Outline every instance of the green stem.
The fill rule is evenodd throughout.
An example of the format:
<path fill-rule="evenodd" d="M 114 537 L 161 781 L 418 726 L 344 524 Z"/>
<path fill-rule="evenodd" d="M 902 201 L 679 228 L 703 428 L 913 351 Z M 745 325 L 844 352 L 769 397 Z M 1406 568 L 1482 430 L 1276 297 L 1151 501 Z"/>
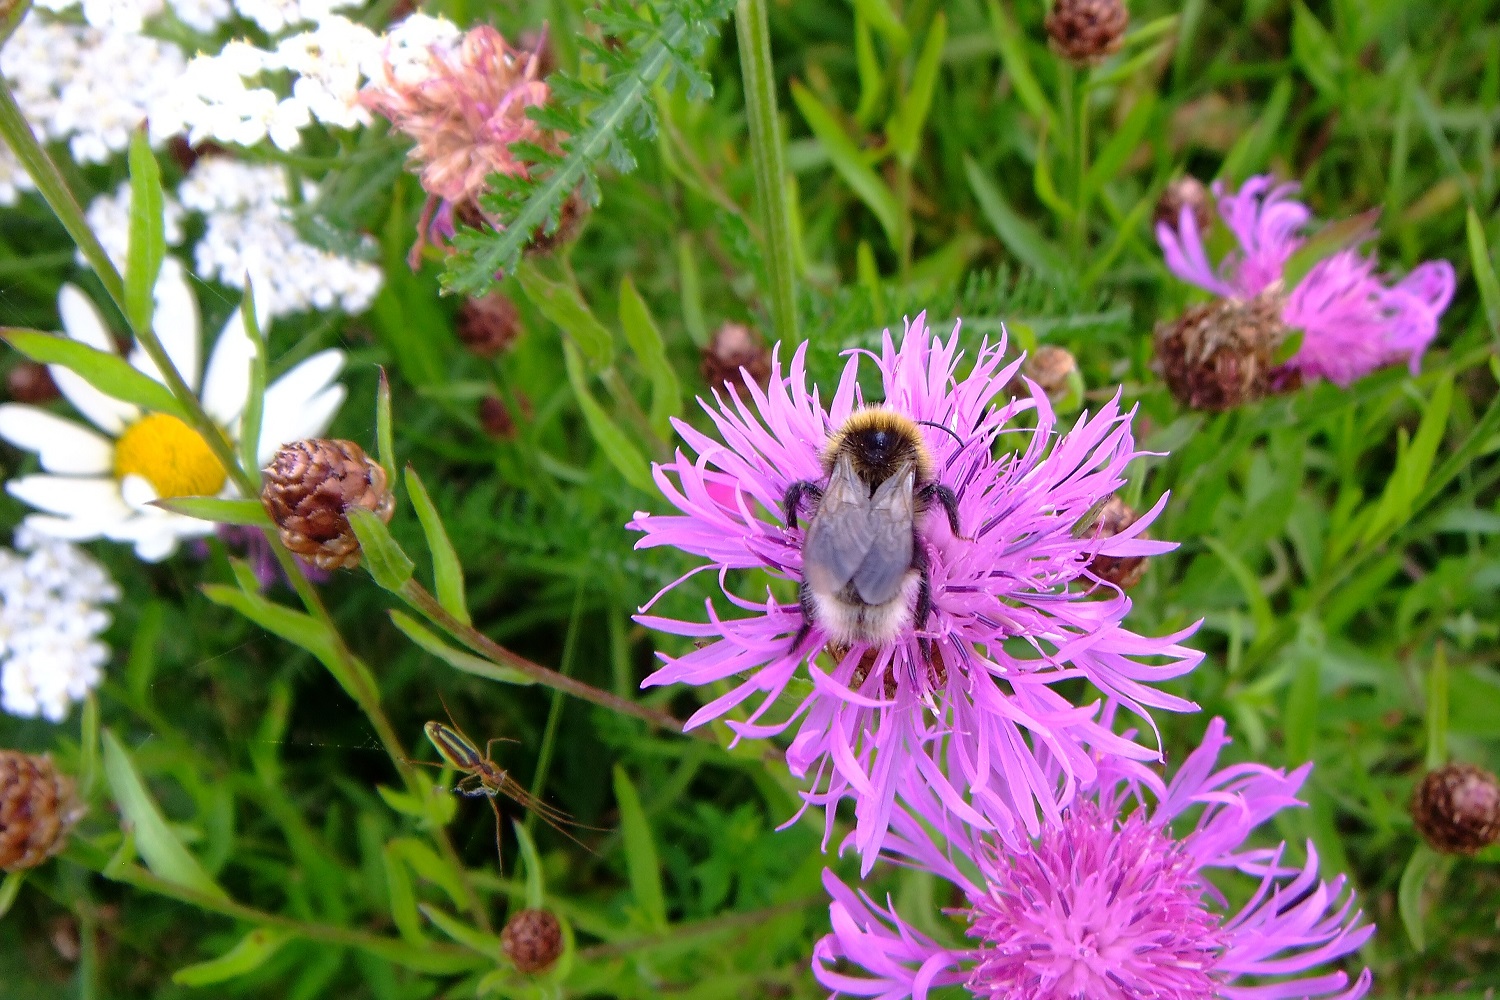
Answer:
<path fill-rule="evenodd" d="M 1076 135 L 1074 140 L 1076 189 L 1074 242 L 1075 266 L 1081 266 L 1087 249 L 1088 231 L 1087 219 L 1091 193 L 1088 188 L 1089 152 L 1089 123 L 1088 118 L 1089 80 L 1084 78 L 1076 88 L 1077 102 L 1074 111 L 1076 118 Z"/>
<path fill-rule="evenodd" d="M 735 11 L 742 73 L 749 121 L 751 152 L 767 250 L 771 317 L 776 338 L 792 346 L 799 342 L 791 215 L 785 188 L 787 173 L 777 113 L 774 69 L 771 56 L 766 0 L 740 0 Z"/>
<path fill-rule="evenodd" d="M 555 742 L 563 708 L 563 692 L 554 689 L 550 705 L 539 756 L 530 791 L 531 797 L 540 801 L 543 795 L 555 747 Z M 565 677 L 570 673 L 575 652 L 582 607 L 583 589 L 581 582 L 575 589 L 575 596 L 560 664 L 561 672 Z M 528 834 L 534 830 L 537 813 L 532 810 L 527 813 L 524 823 Z"/>

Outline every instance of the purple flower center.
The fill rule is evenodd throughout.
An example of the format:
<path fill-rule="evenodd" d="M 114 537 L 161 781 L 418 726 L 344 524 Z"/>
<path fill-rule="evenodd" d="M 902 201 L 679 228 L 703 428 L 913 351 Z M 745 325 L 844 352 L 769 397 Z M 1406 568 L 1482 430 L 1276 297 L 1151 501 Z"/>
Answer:
<path fill-rule="evenodd" d="M 1203 884 L 1192 861 L 1169 835 L 1136 814 L 1121 824 L 1091 804 L 1072 806 L 1061 828 L 1050 831 L 1024 855 L 1002 853 L 1001 872 L 991 880 L 989 895 L 974 901 L 970 936 L 980 939 L 979 960 L 967 985 L 973 995 L 1000 1000 L 1210 1000 L 1218 994 L 1212 971 L 1225 943 L 1219 916 L 1206 910 Z"/>

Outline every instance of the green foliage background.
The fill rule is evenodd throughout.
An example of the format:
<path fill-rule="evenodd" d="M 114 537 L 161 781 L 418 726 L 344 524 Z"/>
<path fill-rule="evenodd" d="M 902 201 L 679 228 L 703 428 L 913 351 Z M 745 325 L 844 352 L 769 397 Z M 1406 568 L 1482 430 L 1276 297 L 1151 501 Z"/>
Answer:
<path fill-rule="evenodd" d="M 632 623 L 634 610 L 691 564 L 668 551 L 635 552 L 624 524 L 636 510 L 661 510 L 645 462 L 671 454 L 670 414 L 699 422 L 700 352 L 721 321 L 747 322 L 771 338 L 793 315 L 824 385 L 846 350 L 923 309 L 939 331 L 961 316 L 966 344 L 1008 327 L 1015 344 L 1063 344 L 1079 357 L 1092 404 L 1123 390 L 1145 447 L 1126 499 L 1138 507 L 1174 495 L 1152 534 L 1179 542 L 1134 592 L 1133 628 L 1156 635 L 1202 618 L 1203 667 L 1173 686 L 1204 712 L 1158 719 L 1169 760 L 1181 760 L 1214 714 L 1228 718 L 1238 754 L 1285 767 L 1314 761 L 1307 809 L 1285 814 L 1270 834 L 1314 842 L 1328 872 L 1347 871 L 1380 931 L 1358 958 L 1375 968 L 1377 996 L 1481 997 L 1500 983 L 1500 852 L 1436 863 L 1418 849 L 1405 803 L 1426 762 L 1450 757 L 1500 767 L 1500 451 L 1497 145 L 1500 122 L 1500 4 L 1373 0 L 1135 3 L 1125 51 L 1085 76 L 1048 52 L 1037 0 L 804 0 L 768 4 L 791 241 L 778 257 L 758 195 L 737 26 L 726 4 L 659 5 L 702 36 L 675 81 L 645 76 L 591 182 L 603 198 L 574 244 L 523 261 L 498 288 L 520 305 L 525 334 L 494 362 L 466 353 L 453 332 L 460 297 L 439 295 L 442 261 L 403 265 L 423 193 L 401 169 L 402 143 L 373 129 L 298 161 L 328 192 L 307 214 L 333 238 L 365 230 L 378 236 L 388 283 L 367 315 L 283 321 L 272 331 L 272 375 L 325 345 L 348 350 L 350 400 L 332 433 L 374 447 L 377 365 L 392 378 L 396 460 L 420 472 L 456 546 L 476 627 L 520 656 L 683 718 L 714 691 L 637 690 L 657 648 L 678 648 Z M 95 544 L 126 592 L 109 635 L 117 651 L 98 701 L 106 765 L 136 767 L 175 839 L 232 905 L 130 861 L 91 730 L 0 718 L 0 745 L 51 751 L 70 769 L 93 775 L 91 814 L 66 856 L 29 877 L 0 927 L 0 996 L 336 998 L 391 1000 L 462 996 L 819 997 L 807 960 L 828 919 L 818 874 L 850 863 L 822 853 L 813 820 L 774 832 L 796 810 L 795 784 L 758 747 L 684 738 L 573 698 L 462 673 L 403 638 L 386 612 L 400 603 L 361 573 L 341 573 L 321 591 L 347 643 L 371 668 L 396 732 L 417 757 L 425 721 L 451 715 L 479 741 L 505 735 L 496 760 L 580 821 L 576 843 L 515 812 L 539 848 L 529 861 L 507 828 L 501 872 L 484 802 L 407 798 L 365 715 L 315 657 L 211 599 L 202 586 L 234 582 L 226 552 L 151 566 Z M 1319 219 L 1335 223 L 1378 208 L 1380 258 L 1398 271 L 1440 256 L 1459 269 L 1459 292 L 1419 376 L 1387 369 L 1346 390 L 1324 384 L 1220 416 L 1182 412 L 1150 370 L 1150 331 L 1197 296 L 1163 268 L 1150 217 L 1165 182 L 1184 172 L 1233 184 L 1264 170 L 1298 180 Z M 423 9 L 516 32 L 548 20 L 559 65 L 575 74 L 574 134 L 596 126 L 664 28 L 614 6 L 602 27 L 574 0 L 491 7 L 454 0 Z M 66 278 L 104 294 L 44 206 L 32 198 L 0 215 L 0 319 L 53 329 L 56 288 Z M 509 970 L 493 936 L 505 907 L 542 894 L 569 924 L 577 946 L 554 974 L 534 981 Z M 940 937 L 962 932 L 934 916 L 946 890 L 920 875 L 879 868 L 874 884 Z M 444 821 L 492 927 L 482 928 L 426 837 Z M 425 537 L 404 490 L 391 534 L 430 579 Z M 484 283 L 493 235 L 448 264 L 454 287 Z M 519 418 L 513 438 L 486 435 L 476 405 L 498 394 Z M 702 576 L 665 599 L 664 612 L 697 616 L 714 581 Z M 79 195 L 114 189 L 123 174 L 67 167 Z M 216 330 L 237 296 L 205 286 L 205 329 Z M 645 335 L 624 282 L 645 302 L 664 352 Z M 607 32 L 615 62 L 581 58 Z M 536 191 L 523 187 L 496 196 L 512 213 Z M 5 452 L 5 477 L 27 470 L 24 455 Z"/>

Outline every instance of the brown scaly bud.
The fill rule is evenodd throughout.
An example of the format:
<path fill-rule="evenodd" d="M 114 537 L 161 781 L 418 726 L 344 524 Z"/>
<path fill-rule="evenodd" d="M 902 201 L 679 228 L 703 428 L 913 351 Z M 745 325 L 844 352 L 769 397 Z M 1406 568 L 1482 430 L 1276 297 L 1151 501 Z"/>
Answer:
<path fill-rule="evenodd" d="M 282 543 L 291 551 L 322 570 L 358 567 L 362 553 L 346 513 L 354 508 L 367 509 L 388 523 L 395 509 L 384 470 L 353 442 L 331 439 L 309 439 L 282 446 L 266 469 L 260 500 L 277 526 Z"/>
<path fill-rule="evenodd" d="M 48 755 L 37 756 L 9 750 L 0 750 L 0 869 L 10 872 L 33 868 L 61 850 L 71 829 L 84 812 L 76 796 L 73 781 L 56 769 Z"/>
<path fill-rule="evenodd" d="M 1124 589 L 1130 589 L 1139 583 L 1146 570 L 1146 556 L 1128 556 L 1120 557 L 1097 554 L 1088 565 L 1087 569 L 1102 580 Z M 1107 538 L 1112 537 L 1127 529 L 1139 519 L 1139 514 L 1117 497 L 1111 496 L 1101 511 L 1087 537 Z M 1144 539 L 1149 537 L 1147 533 L 1143 532 L 1136 537 Z"/>
<path fill-rule="evenodd" d="M 1200 235 L 1206 233 L 1212 224 L 1212 209 L 1208 190 L 1202 182 L 1189 174 L 1170 181 L 1162 194 L 1155 209 L 1154 221 L 1158 224 L 1166 224 L 1174 233 L 1178 229 L 1183 208 L 1190 209 Z"/>
<path fill-rule="evenodd" d="M 1500 841 L 1500 784 L 1495 775 L 1476 765 L 1465 763 L 1451 763 L 1428 772 L 1414 790 L 1410 807 L 1415 824 L 1425 841 L 1436 851 L 1449 854 L 1472 854 Z"/>
<path fill-rule="evenodd" d="M 527 973 L 537 973 L 551 966 L 561 954 L 563 947 L 562 929 L 556 917 L 549 911 L 542 909 L 522 909 L 513 914 L 507 921 L 501 935 L 502 949 L 518 970 Z"/>
<path fill-rule="evenodd" d="M 1037 383 L 1054 405 L 1076 395 L 1081 398 L 1083 386 L 1075 357 L 1067 349 L 1053 345 L 1042 345 L 1034 352 L 1029 354 L 1022 366 L 1023 375 Z"/>
<path fill-rule="evenodd" d="M 1054 51 L 1077 65 L 1089 65 L 1097 63 L 1120 48 L 1128 25 L 1129 14 L 1122 0 L 1056 0 L 1044 23 Z"/>
<path fill-rule="evenodd" d="M 726 384 L 736 387 L 743 387 L 742 367 L 760 386 L 766 386 L 770 375 L 770 351 L 750 328 L 740 323 L 725 322 L 715 332 L 708 345 L 703 351 L 701 370 L 705 382 L 713 389 Z"/>
<path fill-rule="evenodd" d="M 1155 331 L 1155 368 L 1164 378 L 1174 397 L 1192 409 L 1219 411 L 1232 409 L 1295 385 L 1296 375 L 1277 367 L 1275 355 L 1289 333 L 1281 319 L 1282 298 L 1270 290 L 1251 300 L 1224 298 L 1191 307 L 1175 322 L 1158 324 Z"/>
<path fill-rule="evenodd" d="M 522 332 L 519 310 L 512 300 L 496 291 L 480 297 L 467 299 L 460 308 L 457 316 L 456 329 L 459 339 L 469 351 L 481 358 L 492 358 L 510 347 Z"/>
<path fill-rule="evenodd" d="M 17 402 L 31 404 L 41 404 L 57 399 L 60 394 L 58 388 L 49 371 L 45 365 L 29 361 L 22 361 L 14 366 L 6 375 L 6 384 L 9 397 Z"/>

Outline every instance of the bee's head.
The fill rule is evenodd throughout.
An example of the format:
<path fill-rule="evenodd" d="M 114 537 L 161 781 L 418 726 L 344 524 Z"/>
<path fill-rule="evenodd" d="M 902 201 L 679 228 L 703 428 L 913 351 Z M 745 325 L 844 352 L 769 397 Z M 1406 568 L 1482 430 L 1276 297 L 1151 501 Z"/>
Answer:
<path fill-rule="evenodd" d="M 824 452 L 824 467 L 830 471 L 838 454 L 848 453 L 858 475 L 873 489 L 908 462 L 915 466 L 918 482 L 924 482 L 931 477 L 932 464 L 917 424 L 904 415 L 882 407 L 865 407 L 854 412 L 832 436 Z"/>

